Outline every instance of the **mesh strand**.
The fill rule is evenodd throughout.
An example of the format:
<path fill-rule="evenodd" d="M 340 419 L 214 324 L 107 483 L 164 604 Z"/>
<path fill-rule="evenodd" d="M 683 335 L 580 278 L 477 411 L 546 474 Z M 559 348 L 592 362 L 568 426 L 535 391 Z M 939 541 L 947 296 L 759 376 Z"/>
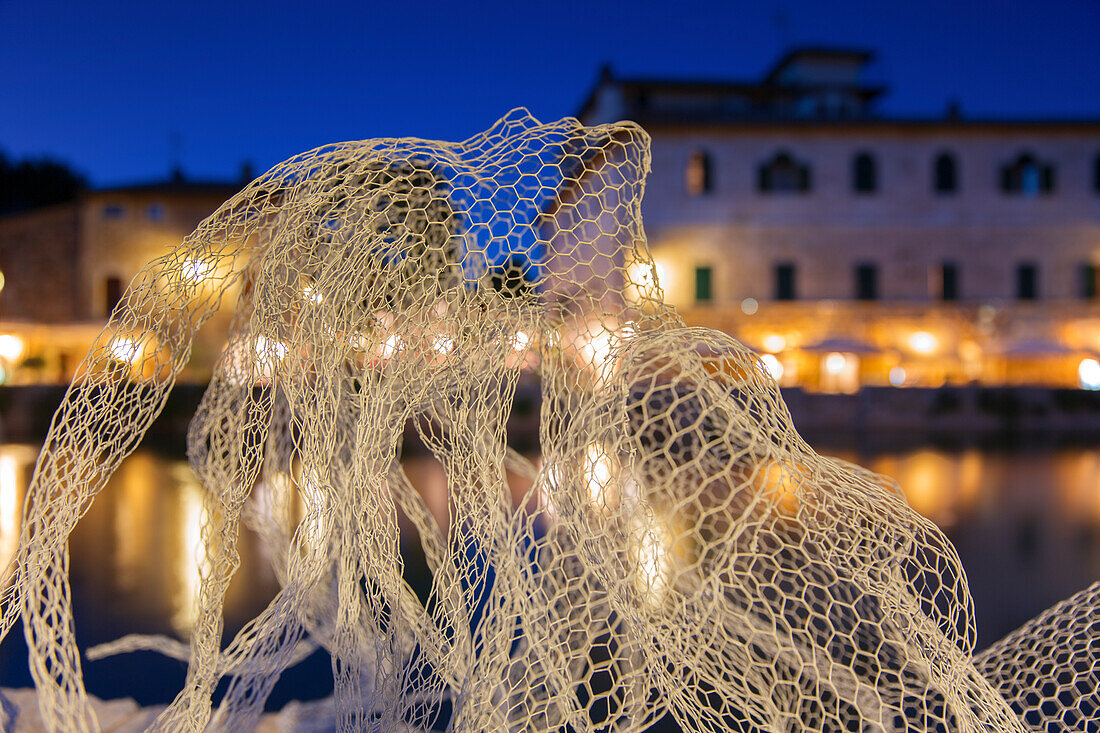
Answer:
<path fill-rule="evenodd" d="M 331 653 L 340 731 L 638 731 L 669 714 L 686 731 L 1022 731 L 1038 723 L 1083 730 L 1096 715 L 1095 587 L 1040 617 L 975 660 L 973 607 L 960 561 L 944 534 L 908 506 L 896 484 L 861 468 L 817 455 L 798 437 L 776 386 L 756 355 L 722 332 L 688 327 L 664 300 L 642 229 L 640 206 L 649 160 L 649 136 L 631 122 L 585 128 L 572 118 L 545 125 L 517 109 L 484 133 L 460 143 L 389 139 L 329 145 L 284 162 L 248 186 L 136 278 L 83 364 L 54 419 L 32 481 L 19 548 L 3 600 L 3 633 L 22 617 L 44 722 L 58 731 L 95 730 L 73 632 L 68 575 L 68 535 L 121 460 L 136 447 L 187 360 L 193 336 L 229 292 L 238 299 L 228 341 L 188 433 L 188 459 L 209 496 L 203 524 L 196 620 L 189 646 L 164 638 L 128 637 L 94 651 L 96 655 L 151 648 L 189 662 L 186 684 L 156 723 L 157 730 L 250 730 L 281 672 L 319 646 Z M 222 601 L 239 561 L 235 545 L 242 521 L 265 537 L 282 590 L 262 613 L 223 645 Z M 537 462 L 509 449 L 506 421 L 524 370 L 537 374 L 542 393 Z M 409 423 L 446 472 L 447 498 L 436 512 L 397 459 Z M 401 526 L 411 526 L 433 576 L 425 601 L 404 579 Z M 225 676 L 229 690 L 215 711 L 210 694 Z"/>

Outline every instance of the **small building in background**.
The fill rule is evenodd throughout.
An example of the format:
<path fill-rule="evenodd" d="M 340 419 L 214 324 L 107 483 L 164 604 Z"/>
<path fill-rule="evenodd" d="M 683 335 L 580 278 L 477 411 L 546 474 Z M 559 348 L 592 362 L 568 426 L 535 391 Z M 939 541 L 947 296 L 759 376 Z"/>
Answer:
<path fill-rule="evenodd" d="M 874 78 L 873 54 L 862 50 L 805 48 L 788 52 L 758 80 L 718 81 L 622 78 L 605 67 L 577 116 L 586 124 L 633 119 L 652 135 L 652 167 L 643 204 L 644 222 L 665 295 L 692 323 L 726 330 L 763 353 L 782 384 L 829 391 L 852 391 L 864 385 L 1021 384 L 1098 387 L 1100 336 L 1100 120 L 970 119 L 953 102 L 940 117 L 892 118 L 877 111 L 886 87 Z"/>
<path fill-rule="evenodd" d="M 150 261 L 166 253 L 243 186 L 242 182 L 207 182 L 188 180 L 178 174 L 167 181 L 88 191 L 71 202 L 0 217 L 0 270 L 3 274 L 3 287 L 0 291 L 0 383 L 69 382 L 96 335 L 100 332 L 134 276 Z M 205 380 L 216 355 L 212 339 L 198 339 L 185 379 Z M 226 324 L 213 323 L 211 331 Z"/>

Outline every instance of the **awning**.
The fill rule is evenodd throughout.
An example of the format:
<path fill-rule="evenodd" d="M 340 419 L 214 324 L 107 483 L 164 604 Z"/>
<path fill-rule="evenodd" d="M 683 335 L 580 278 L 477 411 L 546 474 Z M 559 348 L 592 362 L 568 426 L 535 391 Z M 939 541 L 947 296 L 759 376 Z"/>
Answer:
<path fill-rule="evenodd" d="M 842 337 L 827 338 L 815 343 L 801 346 L 801 350 L 812 353 L 833 353 L 831 352 L 862 354 L 882 354 L 883 350 L 869 343 L 854 338 Z"/>

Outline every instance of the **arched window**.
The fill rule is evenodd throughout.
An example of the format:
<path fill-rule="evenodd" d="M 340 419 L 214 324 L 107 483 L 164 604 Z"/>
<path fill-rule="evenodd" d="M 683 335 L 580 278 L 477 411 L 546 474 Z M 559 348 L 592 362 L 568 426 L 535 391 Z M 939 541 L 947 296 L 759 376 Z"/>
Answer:
<path fill-rule="evenodd" d="M 1054 170 L 1053 165 L 1040 162 L 1032 153 L 1021 153 L 1016 159 L 1002 168 L 1001 175 L 1001 187 L 1003 192 L 1028 196 L 1033 196 L 1052 193 L 1054 186 Z"/>
<path fill-rule="evenodd" d="M 855 193 L 866 194 L 874 193 L 877 189 L 877 167 L 875 157 L 870 152 L 861 152 L 854 157 L 852 171 L 852 188 Z"/>
<path fill-rule="evenodd" d="M 685 184 L 687 192 L 694 197 L 711 191 L 713 182 L 712 171 L 712 163 L 709 155 L 703 151 L 696 151 L 689 157 L 685 171 Z"/>
<path fill-rule="evenodd" d="M 775 154 L 772 158 L 761 165 L 758 170 L 758 191 L 768 193 L 797 192 L 808 192 L 810 188 L 810 170 L 808 165 L 798 163 L 788 152 L 782 151 Z"/>
<path fill-rule="evenodd" d="M 957 163 L 954 154 L 947 152 L 942 152 L 935 158 L 934 165 L 933 190 L 939 194 L 947 194 L 956 192 L 958 188 L 958 178 Z"/>

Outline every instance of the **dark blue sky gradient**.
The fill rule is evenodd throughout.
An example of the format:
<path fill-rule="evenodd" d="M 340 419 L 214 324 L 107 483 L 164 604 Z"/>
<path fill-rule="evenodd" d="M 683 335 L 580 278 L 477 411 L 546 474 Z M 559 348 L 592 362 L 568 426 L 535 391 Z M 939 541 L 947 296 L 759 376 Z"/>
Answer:
<path fill-rule="evenodd" d="M 1100 3 L 1095 0 L 923 0 L 916 2 L 835 0 L 677 1 L 615 3 L 502 1 L 455 3 L 405 1 L 345 3 L 211 0 L 185 2 L 0 0 L 0 150 L 13 157 L 50 155 L 69 161 L 99 186 L 164 177 L 174 158 L 171 137 L 176 132 L 184 171 L 194 177 L 236 177 L 242 159 L 252 159 L 258 172 L 291 155 L 332 141 L 396 135 L 462 140 L 487 126 L 511 107 L 524 105 L 544 121 L 574 114 L 605 60 L 621 74 L 755 79 L 790 44 L 854 45 L 879 51 L 877 77 L 892 87 L 881 108 L 892 115 L 939 116 L 950 96 L 960 98 L 965 116 L 1100 118 Z"/>

